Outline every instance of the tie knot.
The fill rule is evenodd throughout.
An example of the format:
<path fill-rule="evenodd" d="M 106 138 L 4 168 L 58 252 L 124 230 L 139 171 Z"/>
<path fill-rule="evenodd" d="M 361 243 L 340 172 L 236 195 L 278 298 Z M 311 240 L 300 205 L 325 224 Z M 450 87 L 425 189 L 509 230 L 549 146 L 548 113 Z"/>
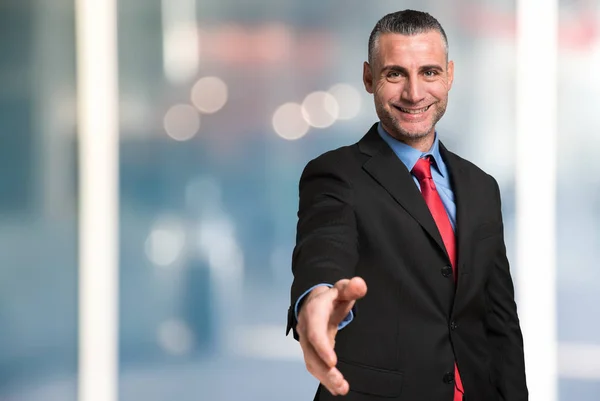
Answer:
<path fill-rule="evenodd" d="M 431 168 L 431 161 L 428 156 L 424 158 L 419 158 L 419 159 L 411 171 L 420 182 L 424 179 L 432 179 Z"/>

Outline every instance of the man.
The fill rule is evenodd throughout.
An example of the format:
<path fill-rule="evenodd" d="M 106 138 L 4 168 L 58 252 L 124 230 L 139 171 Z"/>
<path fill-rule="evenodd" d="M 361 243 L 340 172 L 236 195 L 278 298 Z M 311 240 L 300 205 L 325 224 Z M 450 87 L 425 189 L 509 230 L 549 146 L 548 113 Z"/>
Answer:
<path fill-rule="evenodd" d="M 369 39 L 369 59 L 364 63 L 363 78 L 366 90 L 373 95 L 379 121 L 358 143 L 328 152 L 308 163 L 301 177 L 297 237 L 292 263 L 293 277 L 288 324 L 302 348 L 308 371 L 321 382 L 314 400 L 327 401 L 337 394 L 354 401 L 391 400 L 458 401 L 528 400 L 522 339 L 504 242 L 499 188 L 494 178 L 443 147 L 434 127 L 444 114 L 455 67 L 449 59 L 446 34 L 436 19 L 425 13 L 407 10 L 386 15 L 377 23 Z"/>

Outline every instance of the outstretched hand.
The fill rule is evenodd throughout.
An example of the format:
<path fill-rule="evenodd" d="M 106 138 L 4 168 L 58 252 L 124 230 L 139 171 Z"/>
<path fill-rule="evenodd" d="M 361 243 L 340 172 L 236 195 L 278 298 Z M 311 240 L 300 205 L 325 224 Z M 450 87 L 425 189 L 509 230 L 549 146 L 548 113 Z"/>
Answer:
<path fill-rule="evenodd" d="M 300 310 L 298 318 L 297 330 L 307 370 L 315 377 L 334 395 L 346 395 L 349 390 L 349 385 L 341 373 L 336 367 L 337 357 L 334 350 L 335 340 L 339 325 L 348 314 L 357 300 L 365 296 L 367 289 L 365 281 L 359 277 L 339 280 L 332 288 L 325 286 L 317 287 L 311 291 Z"/>

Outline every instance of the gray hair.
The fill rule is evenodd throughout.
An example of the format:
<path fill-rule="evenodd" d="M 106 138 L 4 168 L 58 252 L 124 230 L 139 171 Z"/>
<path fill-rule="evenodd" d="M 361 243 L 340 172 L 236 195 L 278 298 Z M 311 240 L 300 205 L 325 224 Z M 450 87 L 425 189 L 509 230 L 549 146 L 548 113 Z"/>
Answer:
<path fill-rule="evenodd" d="M 410 36 L 433 31 L 439 32 L 442 37 L 447 57 L 448 54 L 448 42 L 446 34 L 440 23 L 432 16 L 425 12 L 410 10 L 403 10 L 386 15 L 377 22 L 370 35 L 368 46 L 368 61 L 371 64 L 378 47 L 378 39 L 381 34 L 392 33 Z"/>

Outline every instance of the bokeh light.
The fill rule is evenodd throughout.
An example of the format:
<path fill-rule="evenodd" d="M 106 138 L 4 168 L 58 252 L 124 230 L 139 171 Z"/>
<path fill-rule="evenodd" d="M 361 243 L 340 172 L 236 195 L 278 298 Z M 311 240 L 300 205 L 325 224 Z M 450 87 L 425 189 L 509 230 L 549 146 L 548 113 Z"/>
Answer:
<path fill-rule="evenodd" d="M 356 88 L 348 84 L 341 83 L 333 86 L 328 91 L 336 100 L 339 106 L 338 120 L 348 120 L 354 118 L 359 114 L 361 107 L 361 95 Z"/>
<path fill-rule="evenodd" d="M 195 108 L 186 104 L 179 104 L 170 108 L 165 115 L 164 120 L 164 128 L 167 134 L 172 138 L 178 141 L 185 141 L 194 137 L 200 129 L 200 116 Z"/>
<path fill-rule="evenodd" d="M 325 128 L 330 126 L 337 120 L 339 113 L 339 106 L 337 100 L 330 93 L 322 91 L 317 91 L 307 95 L 302 104 L 302 114 L 307 123 L 311 126 L 318 128 Z"/>
<path fill-rule="evenodd" d="M 210 77 L 204 77 L 198 80 L 194 85 L 191 92 L 191 100 L 193 104 L 200 112 L 208 114 L 214 113 L 223 108 L 227 101 L 228 97 L 228 88 L 224 81 L 217 77 L 212 76 Z"/>
<path fill-rule="evenodd" d="M 161 217 L 155 221 L 145 243 L 145 251 L 146 255 L 151 262 L 158 266 L 165 267 L 171 265 L 178 260 L 184 248 L 186 238 L 185 229 L 181 221 L 172 217 Z"/>
<path fill-rule="evenodd" d="M 291 102 L 282 105 L 274 112 L 272 123 L 276 134 L 281 137 L 288 140 L 295 140 L 305 136 L 310 126 L 303 116 L 302 106 L 296 103 Z"/>
<path fill-rule="evenodd" d="M 179 319 L 171 319 L 160 324 L 157 335 L 159 345 L 168 353 L 172 355 L 184 355 L 189 353 L 193 347 L 193 335 L 188 325 L 183 321 Z"/>

